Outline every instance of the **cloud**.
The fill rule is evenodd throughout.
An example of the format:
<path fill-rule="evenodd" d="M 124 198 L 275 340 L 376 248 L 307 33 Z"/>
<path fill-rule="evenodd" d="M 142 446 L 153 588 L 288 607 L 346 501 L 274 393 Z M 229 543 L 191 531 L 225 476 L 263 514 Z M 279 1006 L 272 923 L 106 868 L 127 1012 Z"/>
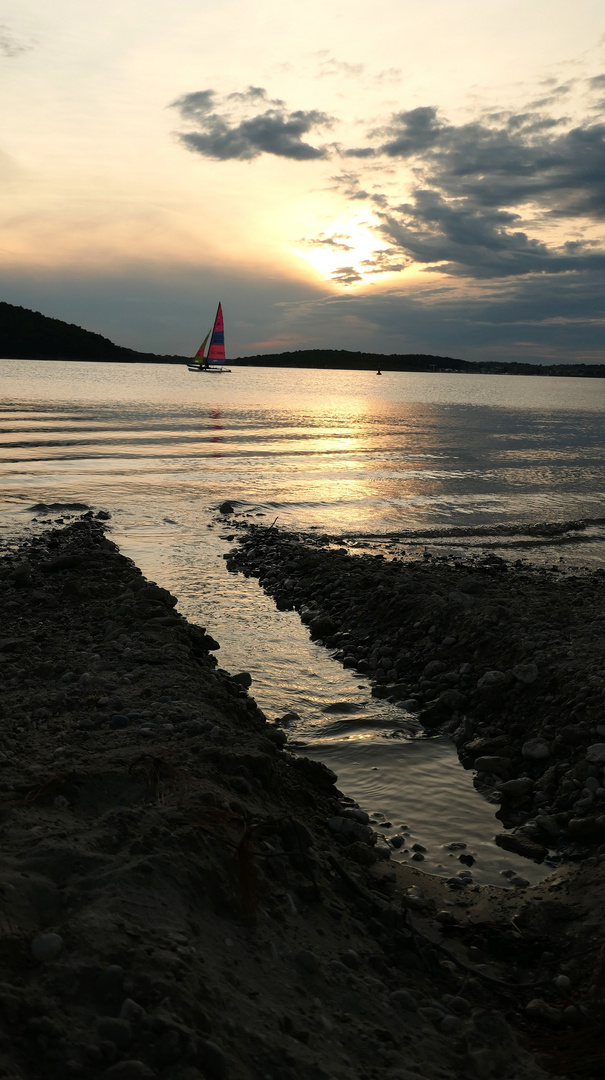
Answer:
<path fill-rule="evenodd" d="M 315 134 L 317 130 L 331 126 L 333 120 L 325 113 L 316 109 L 289 111 L 281 99 L 269 99 L 264 88 L 251 86 L 245 92 L 235 92 L 221 98 L 212 89 L 197 91 L 182 96 L 170 105 L 178 110 L 183 120 L 193 125 L 195 130 L 178 133 L 179 141 L 189 150 L 215 161 L 237 160 L 250 161 L 264 153 L 300 162 L 327 158 L 331 152 L 330 146 L 313 146 L 305 137 Z"/>
<path fill-rule="evenodd" d="M 353 64 L 345 61 L 340 61 L 335 58 L 326 50 L 321 50 L 317 55 L 319 59 L 319 78 L 331 76 L 343 76 L 349 78 L 357 78 L 363 74 L 365 70 L 365 64 L 361 63 L 357 63 Z"/>
<path fill-rule="evenodd" d="M 343 150 L 342 157 L 359 159 L 366 187 L 354 173 L 343 176 L 340 188 L 350 201 L 371 198 L 376 206 L 377 232 L 398 252 L 431 270 L 478 279 L 602 269 L 605 265 L 602 225 L 605 215 L 605 111 L 582 122 L 553 114 L 533 106 L 515 112 L 502 110 L 486 112 L 470 122 L 453 124 L 432 104 L 394 113 L 387 123 L 370 131 L 367 145 Z M 398 162 L 406 168 L 408 195 L 397 203 L 383 192 L 368 194 L 367 179 Z M 590 93 L 600 92 L 605 83 L 605 76 L 598 75 L 586 84 Z M 550 87 L 549 99 L 555 101 L 567 94 L 569 87 L 557 84 Z M 559 240 L 560 231 L 573 227 L 574 234 Z"/>
<path fill-rule="evenodd" d="M 12 59 L 33 48 L 33 45 L 20 40 L 8 26 L 0 23 L 0 56 Z"/>
<path fill-rule="evenodd" d="M 328 248 L 334 250 L 348 251 L 353 250 L 352 246 L 344 242 L 343 237 L 339 236 L 327 236 L 322 233 L 315 237 L 310 239 L 304 238 L 300 242 L 308 246 Z"/>

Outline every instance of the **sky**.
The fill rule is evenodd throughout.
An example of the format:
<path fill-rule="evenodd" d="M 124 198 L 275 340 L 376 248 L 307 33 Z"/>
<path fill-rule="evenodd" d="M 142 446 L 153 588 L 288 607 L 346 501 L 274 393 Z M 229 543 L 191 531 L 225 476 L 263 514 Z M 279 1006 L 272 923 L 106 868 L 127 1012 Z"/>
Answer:
<path fill-rule="evenodd" d="M 83 0 L 0 0 L 0 71 L 3 123 L 0 132 L 0 298 L 85 327 L 128 347 L 163 354 L 193 355 L 209 328 L 219 299 L 223 303 L 228 357 L 319 347 L 448 356 L 472 360 L 605 363 L 605 9 L 602 0 L 317 0 L 288 5 L 278 0 Z"/>

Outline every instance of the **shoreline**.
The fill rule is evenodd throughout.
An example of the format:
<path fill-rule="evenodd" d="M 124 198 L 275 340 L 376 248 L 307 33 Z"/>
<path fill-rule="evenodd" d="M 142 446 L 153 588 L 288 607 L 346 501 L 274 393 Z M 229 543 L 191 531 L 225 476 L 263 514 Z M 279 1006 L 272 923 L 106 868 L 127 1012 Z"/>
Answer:
<path fill-rule="evenodd" d="M 280 726 L 268 721 L 248 693 L 249 676 L 223 672 L 213 655 L 219 643 L 178 614 L 176 597 L 144 577 L 104 534 L 102 524 L 88 513 L 71 525 L 37 535 L 0 559 L 2 683 L 0 801 L 3 982 L 0 997 L 5 1026 L 0 1061 L 11 1080 L 62 1080 L 66 1076 L 131 1080 L 241 1080 L 319 1078 L 414 1080 L 487 1077 L 536 1080 L 583 1053 L 584 1077 L 598 1076 L 602 1011 L 594 930 L 605 895 L 605 867 L 594 843 L 576 850 L 577 859 L 531 890 L 477 887 L 463 870 L 452 884 L 389 860 L 389 846 L 372 831 L 364 813 L 337 790 L 335 775 L 319 763 L 291 754 Z M 308 538 L 298 551 L 302 565 L 311 558 L 316 587 L 341 554 L 310 549 Z M 424 711 L 439 710 L 464 688 L 442 692 Z M 287 548 L 288 581 L 297 576 L 293 547 Z M 411 602 L 435 618 L 427 593 Z M 373 600 L 375 624 L 385 628 L 384 610 Z M 277 603 L 288 603 L 281 576 L 275 588 Z M 308 623 L 331 617 L 325 606 Z M 247 573 L 258 567 L 248 547 Z M 246 532 L 258 548 L 261 529 Z"/>
<path fill-rule="evenodd" d="M 568 571 L 508 562 L 493 554 L 463 560 L 445 555 L 414 560 L 350 554 L 328 536 L 284 532 L 258 525 L 246 525 L 238 547 L 226 556 L 228 568 L 255 576 L 280 608 L 296 608 L 313 638 L 330 648 L 335 659 L 371 680 L 373 696 L 401 705 L 425 730 L 445 733 L 453 739 L 464 767 L 476 769 L 475 786 L 501 808 L 499 814 L 507 832 L 496 837 L 501 846 L 532 859 L 582 857 L 605 844 L 605 673 L 602 666 L 605 636 L 605 569 Z"/>

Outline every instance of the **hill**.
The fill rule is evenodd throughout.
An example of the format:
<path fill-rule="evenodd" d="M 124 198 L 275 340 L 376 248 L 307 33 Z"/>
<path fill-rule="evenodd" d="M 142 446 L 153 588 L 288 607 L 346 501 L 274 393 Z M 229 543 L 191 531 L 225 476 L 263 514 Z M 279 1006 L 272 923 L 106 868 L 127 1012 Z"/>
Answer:
<path fill-rule="evenodd" d="M 38 312 L 0 301 L 0 357 L 14 359 L 71 360 L 127 362 L 146 362 L 183 363 L 187 358 L 179 356 L 160 356 L 142 353 L 117 345 L 101 335 L 55 318 L 48 317 Z"/>
<path fill-rule="evenodd" d="M 551 365 L 513 362 L 472 362 L 453 357 L 424 354 L 385 354 L 333 349 L 308 349 L 271 354 L 260 354 L 229 359 L 230 365 L 319 369 L 364 370 L 468 373 L 587 377 L 605 378 L 605 364 L 572 363 Z M 22 307 L 0 301 L 0 359 L 70 360 L 108 362 L 183 364 L 190 358 L 180 355 L 161 355 L 141 352 L 120 346 L 99 334 Z"/>

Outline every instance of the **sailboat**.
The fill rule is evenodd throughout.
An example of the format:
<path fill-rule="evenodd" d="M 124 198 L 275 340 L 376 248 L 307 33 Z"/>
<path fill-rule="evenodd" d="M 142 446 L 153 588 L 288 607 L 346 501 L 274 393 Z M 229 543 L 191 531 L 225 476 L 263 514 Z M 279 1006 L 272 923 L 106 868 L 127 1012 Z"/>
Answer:
<path fill-rule="evenodd" d="M 219 302 L 212 330 L 208 332 L 193 361 L 188 364 L 188 370 L 197 372 L 230 373 L 230 369 L 225 368 L 224 323 L 221 303 Z M 210 343 L 207 354 L 205 352 L 206 344 L 210 337 Z"/>

